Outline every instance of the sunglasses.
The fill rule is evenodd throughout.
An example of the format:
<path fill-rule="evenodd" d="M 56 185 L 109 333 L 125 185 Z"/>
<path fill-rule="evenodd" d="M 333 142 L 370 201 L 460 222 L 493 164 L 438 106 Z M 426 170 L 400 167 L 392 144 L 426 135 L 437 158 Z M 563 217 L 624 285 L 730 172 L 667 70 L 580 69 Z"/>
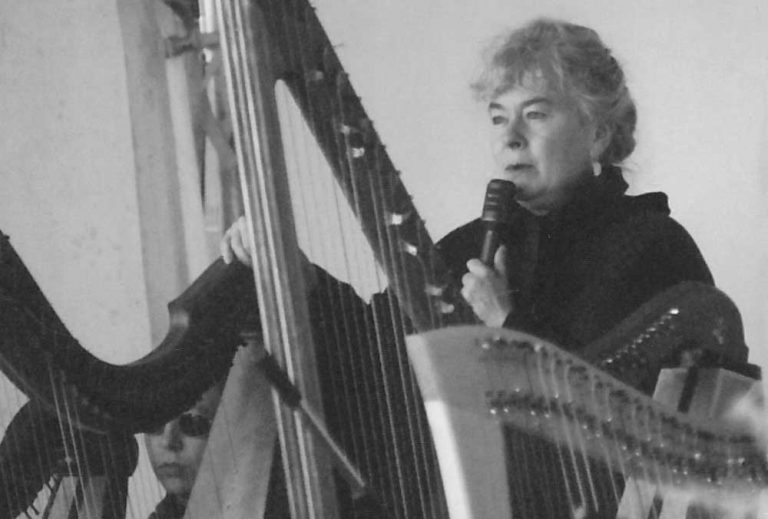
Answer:
<path fill-rule="evenodd" d="M 212 421 L 204 416 L 195 414 L 185 413 L 174 419 L 177 421 L 179 431 L 184 435 L 190 437 L 204 437 L 208 435 L 212 426 Z M 167 424 L 163 424 L 155 429 L 149 431 L 145 434 L 154 435 L 161 435 Z"/>

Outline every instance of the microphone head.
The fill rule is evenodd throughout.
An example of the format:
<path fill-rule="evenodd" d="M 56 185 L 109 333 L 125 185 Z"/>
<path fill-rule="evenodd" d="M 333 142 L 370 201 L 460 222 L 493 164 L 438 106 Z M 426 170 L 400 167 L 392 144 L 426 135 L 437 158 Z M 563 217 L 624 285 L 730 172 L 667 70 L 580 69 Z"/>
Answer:
<path fill-rule="evenodd" d="M 510 181 L 499 179 L 493 179 L 488 183 L 481 217 L 482 221 L 493 224 L 511 224 L 517 206 L 514 202 L 514 197 L 517 190 L 516 185 Z"/>

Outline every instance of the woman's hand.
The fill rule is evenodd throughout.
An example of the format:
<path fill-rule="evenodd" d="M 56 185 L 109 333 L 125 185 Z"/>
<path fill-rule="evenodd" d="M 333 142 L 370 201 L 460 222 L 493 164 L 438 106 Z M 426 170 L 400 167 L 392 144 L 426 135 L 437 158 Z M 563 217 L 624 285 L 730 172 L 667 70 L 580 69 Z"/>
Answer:
<path fill-rule="evenodd" d="M 228 264 L 235 260 L 237 260 L 248 266 L 252 266 L 251 248 L 249 244 L 247 226 L 245 216 L 240 216 L 225 233 L 220 243 L 220 250 L 223 261 Z M 304 278 L 304 283 L 308 290 L 317 285 L 317 274 L 313 264 L 308 259 L 300 249 L 298 251 L 300 264 Z"/>
<path fill-rule="evenodd" d="M 225 233 L 220 243 L 220 251 L 224 262 L 228 264 L 236 259 L 248 266 L 252 265 L 251 254 L 251 249 L 249 245 L 247 228 L 245 218 L 241 215 Z"/>
<path fill-rule="evenodd" d="M 462 277 L 463 287 L 461 293 L 470 305 L 475 313 L 487 326 L 496 327 L 501 327 L 507 317 L 514 307 L 512 299 L 510 294 L 506 272 L 506 248 L 502 245 L 496 252 L 494 258 L 494 268 L 490 268 L 478 259 L 472 259 L 467 262 L 468 272 Z"/>

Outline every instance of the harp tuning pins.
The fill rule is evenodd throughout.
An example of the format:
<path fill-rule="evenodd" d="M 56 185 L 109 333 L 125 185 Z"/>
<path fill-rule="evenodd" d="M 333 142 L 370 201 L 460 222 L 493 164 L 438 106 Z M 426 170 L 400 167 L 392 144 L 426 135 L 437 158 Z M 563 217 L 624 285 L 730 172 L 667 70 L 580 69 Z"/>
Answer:
<path fill-rule="evenodd" d="M 350 124 L 346 122 L 342 122 L 338 124 L 338 130 L 342 135 L 346 137 L 346 143 L 349 149 L 352 158 L 358 159 L 364 157 L 367 152 L 366 143 L 371 142 L 372 122 L 367 118 L 364 117 L 357 120 L 355 124 Z"/>
<path fill-rule="evenodd" d="M 697 450 L 693 453 L 693 457 L 694 461 L 698 462 L 702 460 L 703 456 L 702 452 Z"/>
<path fill-rule="evenodd" d="M 361 158 L 365 155 L 366 151 L 364 144 L 364 139 L 359 129 L 345 123 L 340 123 L 338 126 L 338 130 L 346 139 L 351 156 L 356 159 Z"/>
<path fill-rule="evenodd" d="M 340 71 L 336 76 L 336 82 L 337 88 L 341 88 L 349 85 L 350 84 L 348 75 L 346 72 Z"/>
<path fill-rule="evenodd" d="M 426 284 L 425 291 L 428 296 L 435 297 L 441 297 L 445 291 L 445 287 L 443 287 L 431 284 Z"/>
<path fill-rule="evenodd" d="M 411 211 L 403 213 L 388 212 L 385 217 L 385 221 L 386 225 L 395 226 L 401 225 L 408 220 L 411 216 Z"/>
<path fill-rule="evenodd" d="M 419 250 L 417 246 L 407 242 L 403 241 L 401 243 L 401 250 L 404 252 L 413 256 L 418 256 L 419 252 Z"/>
<path fill-rule="evenodd" d="M 346 136 L 357 135 L 369 135 L 373 130 L 373 123 L 368 117 L 360 117 L 351 123 L 346 121 L 338 123 L 338 128 L 339 132 Z"/>
<path fill-rule="evenodd" d="M 366 117 L 363 117 L 359 119 L 359 123 L 361 130 L 365 132 L 369 132 L 373 130 L 373 124 L 372 120 Z"/>
<path fill-rule="evenodd" d="M 452 314 L 455 310 L 455 305 L 438 299 L 436 306 L 438 312 L 443 315 Z"/>
<path fill-rule="evenodd" d="M 719 345 L 724 345 L 726 341 L 726 337 L 727 333 L 725 320 L 721 317 L 716 319 L 712 329 L 712 334 L 715 339 Z"/>
<path fill-rule="evenodd" d="M 482 339 L 479 343 L 480 348 L 487 351 L 495 350 L 504 348 L 507 344 L 505 340 L 501 337 L 497 336 L 492 336 Z"/>
<path fill-rule="evenodd" d="M 310 82 L 317 83 L 322 82 L 325 78 L 325 74 L 322 69 L 316 68 L 318 69 L 312 69 L 307 72 L 307 78 Z"/>
<path fill-rule="evenodd" d="M 425 284 L 425 293 L 432 298 L 436 298 L 434 305 L 435 310 L 440 314 L 445 315 L 453 313 L 456 309 L 455 305 L 440 298 L 445 294 L 445 287 L 432 284 Z"/>

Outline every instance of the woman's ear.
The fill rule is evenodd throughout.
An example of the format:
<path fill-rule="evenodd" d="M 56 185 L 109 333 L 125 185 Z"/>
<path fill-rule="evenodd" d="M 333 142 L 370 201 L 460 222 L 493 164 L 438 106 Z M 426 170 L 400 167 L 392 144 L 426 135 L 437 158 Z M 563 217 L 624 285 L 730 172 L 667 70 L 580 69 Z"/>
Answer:
<path fill-rule="evenodd" d="M 601 123 L 594 127 L 593 139 L 590 150 L 590 156 L 593 161 L 599 162 L 603 154 L 611 142 L 613 131 L 607 124 Z"/>

